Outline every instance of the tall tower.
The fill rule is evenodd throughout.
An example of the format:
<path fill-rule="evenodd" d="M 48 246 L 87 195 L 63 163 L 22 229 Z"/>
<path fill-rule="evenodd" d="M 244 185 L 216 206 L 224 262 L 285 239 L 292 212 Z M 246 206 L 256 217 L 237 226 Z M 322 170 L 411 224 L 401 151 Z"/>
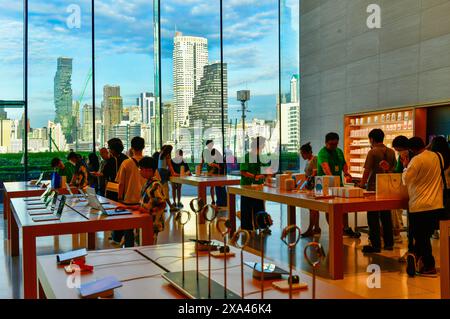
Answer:
<path fill-rule="evenodd" d="M 189 110 L 190 127 L 194 127 L 197 121 L 201 121 L 204 129 L 211 128 L 222 128 L 222 102 L 221 79 L 221 62 L 214 62 L 204 67 L 204 73 L 199 86 L 198 86 L 191 106 Z M 224 77 L 223 75 L 224 85 L 224 123 L 228 122 L 228 107 L 227 84 L 227 64 L 224 62 L 223 67 Z"/>
<path fill-rule="evenodd" d="M 174 39 L 173 60 L 173 86 L 175 114 L 175 122 L 177 127 L 189 126 L 189 108 L 191 107 L 194 96 L 203 76 L 204 70 L 204 66 L 208 64 L 208 43 L 206 38 L 189 36 L 183 36 L 181 32 L 176 32 Z"/>
<path fill-rule="evenodd" d="M 103 95 L 102 108 L 103 114 L 104 142 L 107 142 L 111 137 L 112 139 L 111 131 L 114 125 L 118 125 L 122 121 L 123 107 L 123 101 L 120 95 L 120 86 L 115 86 L 105 85 L 103 89 Z"/>
<path fill-rule="evenodd" d="M 300 75 L 296 74 L 292 76 L 290 83 L 290 102 L 293 103 L 298 103 L 299 101 L 299 76 Z"/>
<path fill-rule="evenodd" d="M 63 132 L 67 140 L 70 142 L 72 141 L 72 93 L 71 81 L 72 69 L 72 58 L 60 57 L 57 60 L 57 70 L 54 79 L 54 93 L 55 115 L 55 123 L 60 123 Z"/>

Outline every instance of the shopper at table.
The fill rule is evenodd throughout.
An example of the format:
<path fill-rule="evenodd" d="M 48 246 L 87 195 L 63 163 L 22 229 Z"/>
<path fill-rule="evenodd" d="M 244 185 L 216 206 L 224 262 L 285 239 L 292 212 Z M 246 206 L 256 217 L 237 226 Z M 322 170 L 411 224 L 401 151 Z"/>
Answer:
<path fill-rule="evenodd" d="M 98 178 L 95 173 L 98 172 L 98 171 L 100 167 L 100 163 L 98 157 L 96 153 L 92 152 L 93 153 L 89 153 L 88 158 L 87 166 L 88 172 L 88 182 L 90 187 L 94 188 L 97 193 L 98 189 Z"/>
<path fill-rule="evenodd" d="M 343 185 L 342 180 L 342 174 L 347 182 L 352 182 L 352 177 L 349 172 L 347 163 L 346 163 L 343 151 L 338 147 L 339 141 L 339 134 L 331 132 L 326 135 L 325 140 L 325 145 L 319 152 L 317 156 L 318 160 L 317 171 L 317 176 L 324 176 L 328 175 L 339 176 L 341 179 L 341 186 Z M 348 214 L 343 215 L 344 234 L 353 237 L 357 235 L 348 225 Z M 326 216 L 328 221 L 328 214 L 327 216 Z"/>
<path fill-rule="evenodd" d="M 184 161 L 183 154 L 183 150 L 179 149 L 176 154 L 175 158 L 172 159 L 172 165 L 175 173 L 179 175 L 181 175 L 182 171 L 184 171 L 184 175 L 186 176 L 190 176 L 191 174 L 188 164 Z M 183 208 L 183 204 L 181 202 L 181 196 L 182 184 L 175 183 L 171 183 L 172 187 L 173 206 L 174 206 L 180 209 Z"/>
<path fill-rule="evenodd" d="M 413 157 L 413 153 L 409 151 L 409 139 L 405 136 L 402 135 L 395 137 L 391 145 L 398 154 L 397 162 L 396 166 L 394 170 L 395 173 L 402 173 L 404 169 L 402 162 L 402 157 L 406 157 L 410 159 Z M 392 216 L 393 226 L 394 242 L 402 242 L 400 233 L 403 228 L 403 209 L 397 209 L 391 211 Z M 405 258 L 401 258 L 402 261 L 406 260 L 406 256 Z"/>
<path fill-rule="evenodd" d="M 250 152 L 245 154 L 244 162 L 240 164 L 241 180 L 240 185 L 254 185 L 252 184 L 260 185 L 265 183 L 265 176 L 263 173 L 263 168 L 270 165 L 262 163 L 260 157 L 265 144 L 265 137 L 258 137 L 253 140 L 252 139 Z M 241 196 L 240 208 L 241 212 L 241 229 L 253 231 L 254 229 L 254 223 L 255 215 L 260 212 L 265 210 L 264 200 L 262 200 Z"/>
<path fill-rule="evenodd" d="M 81 155 L 79 154 L 73 153 L 76 155 L 72 155 L 68 154 L 73 158 L 74 158 L 75 164 L 75 169 L 70 185 L 78 188 L 83 189 L 88 186 L 88 170 L 86 165 Z"/>
<path fill-rule="evenodd" d="M 445 192 L 444 197 L 448 206 L 450 199 L 450 148 L 449 144 L 446 139 L 442 136 L 437 136 L 433 138 L 433 139 L 430 145 L 430 150 L 439 153 L 442 157 L 442 161 L 441 161 L 443 172 L 441 170 L 441 175 L 443 175 L 442 180 L 443 180 L 443 186 L 445 180 L 445 185 L 444 190 Z M 445 208 L 446 210 L 440 216 L 440 220 L 450 220 L 450 207 L 446 206 Z M 437 225 L 437 230 L 439 229 L 439 225 Z"/>
<path fill-rule="evenodd" d="M 179 176 L 179 174 L 174 171 L 172 164 L 171 155 L 174 146 L 164 144 L 158 157 L 158 174 L 162 184 L 165 197 L 167 203 L 170 208 L 170 212 L 174 212 L 178 210 L 178 208 L 170 202 L 169 186 L 170 176 Z"/>
<path fill-rule="evenodd" d="M 164 227 L 164 212 L 166 204 L 165 196 L 163 191 L 163 187 L 160 180 L 155 173 L 157 169 L 157 161 L 151 157 L 146 156 L 141 159 L 138 164 L 141 177 L 146 180 L 140 192 L 140 196 L 139 205 L 127 206 L 119 206 L 118 209 L 126 209 L 137 210 L 143 213 L 150 213 L 153 217 L 153 226 L 154 244 L 157 244 L 157 237 L 159 232 L 163 231 Z"/>
<path fill-rule="evenodd" d="M 313 155 L 313 151 L 310 142 L 309 142 L 301 146 L 300 151 L 301 156 L 306 162 L 304 171 L 307 179 L 307 187 L 311 190 L 314 186 L 314 178 L 317 174 L 317 156 Z M 302 237 L 311 237 L 315 234 L 320 234 L 321 230 L 319 224 L 319 212 L 315 210 L 310 210 L 310 214 L 309 223 L 308 229 L 303 233 L 302 232 Z"/>
<path fill-rule="evenodd" d="M 92 172 L 90 173 L 98 178 L 98 194 L 102 196 L 105 196 L 105 191 L 106 183 L 104 175 L 104 169 L 109 158 L 110 158 L 108 150 L 105 148 L 101 148 L 99 152 L 100 154 L 101 160 L 99 166 L 99 168 L 97 172 Z"/>
<path fill-rule="evenodd" d="M 75 165 L 70 162 L 70 160 L 67 161 L 69 162 L 63 163 L 63 161 L 59 158 L 56 157 L 52 159 L 51 163 L 51 167 L 56 171 L 58 175 L 63 176 L 67 177 L 66 178 L 67 184 L 68 182 L 69 184 L 72 179 L 75 169 Z"/>
<path fill-rule="evenodd" d="M 116 181 L 118 184 L 118 200 L 127 205 L 137 205 L 140 201 L 141 190 L 146 181 L 141 175 L 139 167 L 139 162 L 143 157 L 143 150 L 145 146 L 145 140 L 141 137 L 137 136 L 131 139 L 131 147 L 133 155 L 131 158 L 124 160 L 120 168 L 116 177 Z M 128 230 L 118 230 L 114 232 L 115 240 L 120 242 L 124 236 L 124 243 L 125 247 L 130 247 L 134 246 L 134 232 L 133 228 Z"/>
<path fill-rule="evenodd" d="M 414 276 L 415 274 L 436 276 L 435 260 L 432 253 L 431 239 L 439 214 L 442 213 L 443 205 L 443 186 L 440 165 L 440 155 L 434 152 L 427 150 L 423 141 L 420 137 L 414 137 L 409 140 L 409 148 L 414 153 L 414 157 L 410 160 L 406 158 L 401 159 L 405 168 L 402 177 L 403 183 L 407 186 L 409 198 L 409 226 L 411 231 L 412 249 L 411 253 L 407 256 L 407 272 L 409 276 Z"/>
<path fill-rule="evenodd" d="M 110 156 L 105 165 L 103 171 L 103 176 L 105 180 L 106 185 L 105 186 L 105 197 L 117 201 L 118 199 L 118 193 L 112 190 L 112 185 L 115 185 L 117 190 L 118 188 L 116 181 L 116 177 L 121 165 L 128 157 L 123 153 L 124 147 L 122 141 L 118 138 L 112 138 L 107 142 Z"/>
<path fill-rule="evenodd" d="M 385 133 L 380 129 L 372 129 L 368 135 L 371 146 L 371 149 L 367 155 L 364 166 L 364 172 L 360 184 L 361 188 L 365 188 L 369 191 L 376 191 L 376 175 L 382 173 L 389 173 L 393 172 L 396 166 L 395 152 L 384 144 Z M 393 250 L 394 243 L 391 211 L 387 210 L 380 210 L 378 211 L 369 211 L 367 214 L 367 218 L 369 229 L 369 235 L 370 245 L 363 246 L 362 253 L 377 253 L 381 251 L 380 222 L 383 228 L 384 250 Z"/>
<path fill-rule="evenodd" d="M 201 169 L 206 164 L 207 171 L 208 175 L 224 175 L 223 155 L 215 148 L 214 149 L 214 144 L 213 140 L 206 140 L 206 147 L 203 151 L 202 154 Z M 215 187 L 211 185 L 210 190 L 211 201 L 212 205 L 216 205 L 215 196 Z"/>

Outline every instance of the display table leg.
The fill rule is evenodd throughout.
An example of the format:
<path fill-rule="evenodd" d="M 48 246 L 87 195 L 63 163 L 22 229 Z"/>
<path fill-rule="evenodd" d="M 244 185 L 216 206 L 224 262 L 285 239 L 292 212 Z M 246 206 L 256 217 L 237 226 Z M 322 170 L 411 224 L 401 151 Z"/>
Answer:
<path fill-rule="evenodd" d="M 228 193 L 228 206 L 229 218 L 231 225 L 230 232 L 230 236 L 233 236 L 236 231 L 236 195 L 229 192 Z"/>
<path fill-rule="evenodd" d="M 450 299 L 450 269 L 449 265 L 450 261 L 450 234 L 449 230 L 450 226 L 448 221 L 440 221 L 440 258 L 441 270 L 440 274 L 441 292 L 441 299 Z"/>
<path fill-rule="evenodd" d="M 154 234 L 153 231 L 153 223 L 151 223 L 145 222 L 143 226 L 142 228 L 141 226 L 141 237 L 140 235 L 141 241 L 141 245 L 144 246 L 153 245 Z"/>
<path fill-rule="evenodd" d="M 328 251 L 329 259 L 329 269 L 331 277 L 333 280 L 343 279 L 343 263 L 344 265 L 343 256 L 343 219 L 342 221 L 343 212 L 335 208 L 331 208 L 329 212 L 329 253 Z"/>
<path fill-rule="evenodd" d="M 205 204 L 207 204 L 206 188 L 207 187 L 203 185 L 199 185 L 198 188 L 198 198 Z M 199 217 L 199 223 L 201 224 L 205 224 L 205 219 L 202 213 Z"/>
<path fill-rule="evenodd" d="M 3 214 L 4 220 L 7 220 L 9 215 L 9 203 L 8 194 L 5 189 L 4 194 L 4 199 Z"/>
<path fill-rule="evenodd" d="M 35 236 L 28 231 L 25 227 L 23 230 L 23 262 L 22 267 L 23 271 L 23 275 L 24 295 L 25 299 L 37 299 L 38 289 L 37 290 L 36 257 L 36 240 Z"/>
<path fill-rule="evenodd" d="M 19 254 L 19 227 L 15 218 L 12 213 L 8 219 L 8 222 L 10 230 L 10 237 L 9 241 L 10 253 L 11 256 L 18 256 Z"/>
<path fill-rule="evenodd" d="M 96 233 L 94 232 L 89 232 L 88 235 L 88 250 L 95 250 L 96 244 Z M 82 235 L 81 233 L 80 235 Z"/>

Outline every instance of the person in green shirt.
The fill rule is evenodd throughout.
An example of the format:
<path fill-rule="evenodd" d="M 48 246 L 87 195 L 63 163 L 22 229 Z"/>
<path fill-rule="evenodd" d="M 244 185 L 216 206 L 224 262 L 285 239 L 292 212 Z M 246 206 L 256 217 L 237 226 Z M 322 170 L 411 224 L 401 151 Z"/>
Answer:
<path fill-rule="evenodd" d="M 350 175 L 347 163 L 346 163 L 343 151 L 338 147 L 339 141 L 339 134 L 331 132 L 326 135 L 325 140 L 325 145 L 319 152 L 317 156 L 318 160 L 317 172 L 317 176 L 337 176 L 341 177 L 341 186 L 343 185 L 342 178 L 343 173 L 345 178 L 347 182 L 352 182 L 352 176 Z M 349 227 L 348 222 L 348 214 L 343 215 L 344 234 L 352 237 L 356 237 L 356 233 Z M 328 220 L 328 214 L 327 216 L 327 222 Z"/>
<path fill-rule="evenodd" d="M 66 176 L 66 180 L 69 184 L 74 174 L 75 170 L 75 166 L 70 162 L 63 163 L 63 161 L 59 158 L 56 157 L 52 159 L 51 163 L 51 167 L 61 176 Z"/>
<path fill-rule="evenodd" d="M 251 142 L 251 149 L 249 153 L 245 154 L 245 162 L 240 164 L 241 179 L 240 183 L 241 185 L 264 184 L 265 176 L 262 172 L 262 168 L 270 165 L 261 162 L 260 157 L 261 152 L 265 145 L 265 138 L 259 136 Z M 241 229 L 250 231 L 254 230 L 253 221 L 257 213 L 265 210 L 264 201 L 243 196 L 241 198 Z"/>

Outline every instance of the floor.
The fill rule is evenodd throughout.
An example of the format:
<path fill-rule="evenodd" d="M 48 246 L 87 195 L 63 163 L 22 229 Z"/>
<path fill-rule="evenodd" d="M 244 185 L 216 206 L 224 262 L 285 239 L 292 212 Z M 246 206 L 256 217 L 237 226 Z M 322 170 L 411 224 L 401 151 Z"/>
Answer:
<path fill-rule="evenodd" d="M 439 278 L 431 278 L 421 277 L 409 278 L 405 271 L 405 265 L 398 260 L 406 250 L 406 234 L 402 233 L 403 243 L 396 243 L 394 251 L 384 252 L 370 256 L 362 254 L 361 249 L 368 242 L 367 235 L 363 233 L 360 239 L 344 238 L 345 278 L 337 281 L 331 280 L 327 270 L 327 257 L 323 259 L 320 268 L 317 272 L 319 280 L 325 280 L 365 298 L 387 298 L 400 299 L 404 298 L 439 299 L 440 293 Z M 9 257 L 6 252 L 7 246 L 5 228 L 2 215 L 0 218 L 0 236 L 3 240 L 3 249 L 0 248 L 0 298 L 23 298 L 21 272 L 21 262 L 20 257 Z M 265 255 L 272 260 L 288 264 L 289 259 L 287 246 L 280 239 L 282 230 L 287 221 L 286 206 L 268 202 L 266 208 L 271 215 L 274 222 L 271 234 L 264 237 L 264 245 Z M 39 238 L 37 244 L 38 255 L 52 254 L 56 252 L 72 250 L 72 236 L 51 237 Z M 181 230 L 178 224 L 174 222 L 173 215 L 166 213 L 166 229 L 158 236 L 158 243 L 178 242 L 181 238 Z M 304 246 L 313 239 L 301 239 L 296 248 L 294 260 L 298 262 L 297 269 L 300 268 L 303 272 L 310 273 L 313 271 L 303 256 Z M 369 288 L 368 281 L 371 274 L 367 270 L 368 265 L 378 265 L 381 271 L 379 288 Z M 328 227 L 324 215 L 321 213 L 321 236 L 315 238 L 324 248 L 326 254 L 328 250 Z M 117 248 L 109 243 L 108 234 L 101 233 L 97 235 L 97 248 L 102 249 Z M 306 230 L 308 223 L 308 211 L 297 209 L 297 222 L 301 229 Z M 190 187 L 184 187 L 182 201 L 185 207 L 189 207 L 189 201 L 195 196 L 196 190 Z M 185 235 L 187 240 L 195 237 L 195 217 L 185 227 Z M 257 254 L 261 253 L 259 235 L 251 239 L 249 250 Z M 439 268 L 439 240 L 432 240 L 433 249 L 437 264 Z M 200 238 L 206 239 L 208 234 L 205 226 L 199 228 Z M 365 225 L 364 214 L 358 214 L 358 225 Z M 220 235 L 213 226 L 213 239 L 222 239 Z M 352 213 L 349 218 L 351 226 L 354 218 Z M 0 216 L 2 211 L 2 206 L 0 206 Z"/>

